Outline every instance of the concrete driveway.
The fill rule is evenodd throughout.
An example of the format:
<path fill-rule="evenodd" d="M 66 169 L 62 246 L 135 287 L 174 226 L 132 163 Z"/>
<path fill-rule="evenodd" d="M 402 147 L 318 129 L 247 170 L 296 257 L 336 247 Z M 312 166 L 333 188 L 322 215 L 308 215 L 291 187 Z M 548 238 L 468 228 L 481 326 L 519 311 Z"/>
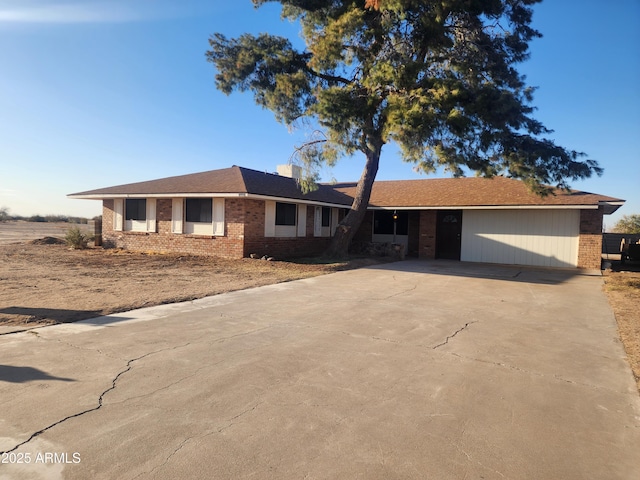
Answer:
<path fill-rule="evenodd" d="M 0 479 L 246 479 L 637 479 L 640 471 L 640 399 L 618 338 L 614 317 L 603 294 L 601 277 L 565 272 L 443 262 L 408 261 L 232 293 L 183 304 L 169 305 L 0 337 L 0 452 Z"/>

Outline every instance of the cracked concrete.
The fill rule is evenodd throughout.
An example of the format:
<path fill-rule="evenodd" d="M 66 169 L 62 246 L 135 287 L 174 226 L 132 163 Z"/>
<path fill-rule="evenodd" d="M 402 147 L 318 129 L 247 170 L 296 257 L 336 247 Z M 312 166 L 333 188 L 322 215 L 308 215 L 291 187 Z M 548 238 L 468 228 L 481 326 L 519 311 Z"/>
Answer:
<path fill-rule="evenodd" d="M 447 336 L 444 342 L 438 344 L 432 347 L 433 350 L 448 344 L 450 339 L 454 338 L 456 336 L 461 332 L 465 330 L 472 324 L 477 323 L 476 321 L 471 321 L 473 322 L 468 322 L 466 323 L 460 328 L 451 334 L 452 335 Z"/>
<path fill-rule="evenodd" d="M 404 262 L 227 294 L 178 305 L 170 305 L 0 337 L 0 364 L 25 369 L 21 381 L 0 382 L 0 451 L 32 455 L 46 451 L 80 453 L 82 461 L 76 464 L 0 464 L 0 478 L 123 479 L 224 478 L 436 478 L 440 479 L 487 478 L 635 479 L 640 465 L 640 401 L 617 335 L 615 322 L 601 290 L 602 278 L 569 272 L 436 262 Z"/>

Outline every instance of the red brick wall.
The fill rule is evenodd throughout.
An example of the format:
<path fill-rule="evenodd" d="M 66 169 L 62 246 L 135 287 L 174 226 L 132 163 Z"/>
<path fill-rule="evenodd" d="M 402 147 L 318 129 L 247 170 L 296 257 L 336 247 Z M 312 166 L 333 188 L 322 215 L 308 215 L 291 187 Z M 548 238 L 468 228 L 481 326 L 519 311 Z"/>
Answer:
<path fill-rule="evenodd" d="M 436 249 L 436 226 L 437 210 L 421 210 L 419 218 L 419 240 L 418 244 L 419 248 L 419 258 L 430 259 L 435 259 Z"/>
<path fill-rule="evenodd" d="M 578 254 L 578 268 L 593 269 L 601 269 L 602 237 L 603 213 L 603 206 L 597 210 L 580 210 L 580 228 Z"/>
<path fill-rule="evenodd" d="M 226 223 L 225 236 L 220 237 L 182 234 L 172 234 L 171 229 L 172 199 L 158 199 L 156 207 L 157 233 L 143 232 L 113 231 L 114 207 L 114 200 L 103 200 L 103 244 L 105 248 L 121 248 L 135 251 L 154 252 L 177 252 L 196 255 L 204 255 L 219 256 L 225 258 L 243 258 L 243 247 L 244 225 L 243 219 L 245 199 L 225 199 L 225 219 Z"/>
<path fill-rule="evenodd" d="M 284 258 L 319 255 L 324 252 L 328 246 L 330 238 L 326 237 L 314 237 L 314 206 L 307 206 L 306 237 L 265 237 L 265 202 L 257 200 L 245 200 L 245 218 L 246 222 L 244 241 L 244 257 L 253 254 L 260 256 L 266 255 L 278 258 Z"/>
<path fill-rule="evenodd" d="M 373 227 L 373 211 L 370 210 L 365 213 L 365 216 L 362 222 L 360 227 L 356 233 L 353 239 L 353 243 L 368 243 L 372 241 Z"/>
<path fill-rule="evenodd" d="M 139 232 L 122 232 L 113 230 L 114 220 L 114 200 L 103 200 L 103 244 L 105 248 L 120 248 L 137 251 L 162 252 L 177 252 L 189 254 L 217 256 L 225 258 L 241 258 L 254 253 L 260 256 L 267 255 L 279 258 L 316 255 L 322 253 L 328 246 L 330 238 L 317 238 L 313 236 L 314 208 L 307 207 L 307 236 L 292 238 L 264 238 L 265 201 L 245 199 L 225 199 L 225 236 L 221 237 L 180 234 L 172 234 L 171 229 L 172 199 L 157 199 L 157 233 Z"/>
<path fill-rule="evenodd" d="M 406 254 L 413 257 L 419 257 L 420 247 L 419 243 L 420 237 L 420 211 L 411 210 L 408 214 L 408 248 Z"/>

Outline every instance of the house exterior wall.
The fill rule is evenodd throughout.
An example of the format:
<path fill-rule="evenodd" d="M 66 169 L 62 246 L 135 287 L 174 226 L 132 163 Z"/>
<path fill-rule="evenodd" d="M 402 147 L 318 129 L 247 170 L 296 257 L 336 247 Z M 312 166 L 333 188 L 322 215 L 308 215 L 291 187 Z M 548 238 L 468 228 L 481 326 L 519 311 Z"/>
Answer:
<path fill-rule="evenodd" d="M 172 233 L 171 227 L 172 213 L 172 199 L 158 199 L 156 216 L 157 224 L 156 232 L 114 231 L 114 200 L 103 200 L 103 248 L 120 248 L 136 251 L 149 251 L 165 253 L 174 252 L 197 255 L 204 255 L 235 259 L 246 257 L 253 253 L 261 256 L 266 255 L 281 258 L 285 257 L 308 256 L 320 254 L 326 249 L 330 241 L 330 237 L 314 237 L 314 208 L 310 205 L 306 210 L 306 237 L 265 237 L 265 202 L 260 200 L 225 198 L 225 236 L 180 234 Z"/>
<path fill-rule="evenodd" d="M 418 245 L 418 257 L 422 259 L 435 259 L 436 253 L 436 228 L 437 210 L 419 210 Z"/>
<path fill-rule="evenodd" d="M 114 231 L 114 200 L 103 200 L 103 247 L 108 248 L 122 248 L 136 251 L 179 252 L 188 254 L 217 256 L 225 258 L 241 258 L 253 254 L 280 257 L 310 256 L 320 254 L 329 246 L 330 237 L 314 237 L 314 208 L 310 205 L 306 210 L 306 237 L 265 237 L 265 202 L 261 200 L 226 198 L 225 203 L 225 236 L 206 236 L 171 233 L 172 199 L 157 199 L 156 232 Z M 577 264 L 578 268 L 599 269 L 601 264 L 603 207 L 596 210 L 580 210 Z M 410 211 L 409 224 L 409 243 L 408 254 L 424 259 L 434 259 L 436 252 L 436 210 Z M 360 228 L 354 238 L 354 242 L 369 243 L 372 237 L 373 211 L 368 211 Z"/>
<path fill-rule="evenodd" d="M 504 210 L 464 210 L 462 224 L 461 261 L 570 268 L 577 267 L 580 211 L 573 209 L 506 209 Z"/>
<path fill-rule="evenodd" d="M 602 206 L 595 210 L 580 210 L 580 227 L 578 253 L 578 268 L 591 269 L 601 269 L 602 235 L 602 231 L 604 210 Z"/>
<path fill-rule="evenodd" d="M 252 254 L 260 256 L 268 255 L 278 258 L 297 257 L 317 255 L 325 251 L 330 241 L 330 237 L 314 237 L 314 207 L 310 204 L 306 209 L 306 221 L 305 236 L 291 237 L 265 237 L 265 201 L 247 199 L 245 203 L 244 214 L 245 225 L 244 246 L 243 256 L 247 257 Z"/>
<path fill-rule="evenodd" d="M 225 258 L 243 258 L 244 214 L 244 199 L 225 199 L 225 236 L 209 236 L 182 234 L 175 234 L 171 232 L 172 199 L 157 199 L 156 214 L 157 227 L 155 232 L 114 231 L 114 200 L 103 200 L 103 248 L 120 248 L 136 251 L 148 251 L 164 253 L 175 252 L 188 254 L 217 256 Z"/>

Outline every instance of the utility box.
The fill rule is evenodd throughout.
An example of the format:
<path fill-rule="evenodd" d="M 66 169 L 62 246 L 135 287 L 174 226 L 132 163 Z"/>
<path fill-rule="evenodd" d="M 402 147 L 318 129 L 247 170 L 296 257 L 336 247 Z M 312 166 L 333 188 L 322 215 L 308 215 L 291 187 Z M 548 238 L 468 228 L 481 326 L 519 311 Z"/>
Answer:
<path fill-rule="evenodd" d="M 94 246 L 102 246 L 102 222 L 101 218 L 96 220 L 89 220 L 88 223 L 90 233 L 94 235 Z"/>

